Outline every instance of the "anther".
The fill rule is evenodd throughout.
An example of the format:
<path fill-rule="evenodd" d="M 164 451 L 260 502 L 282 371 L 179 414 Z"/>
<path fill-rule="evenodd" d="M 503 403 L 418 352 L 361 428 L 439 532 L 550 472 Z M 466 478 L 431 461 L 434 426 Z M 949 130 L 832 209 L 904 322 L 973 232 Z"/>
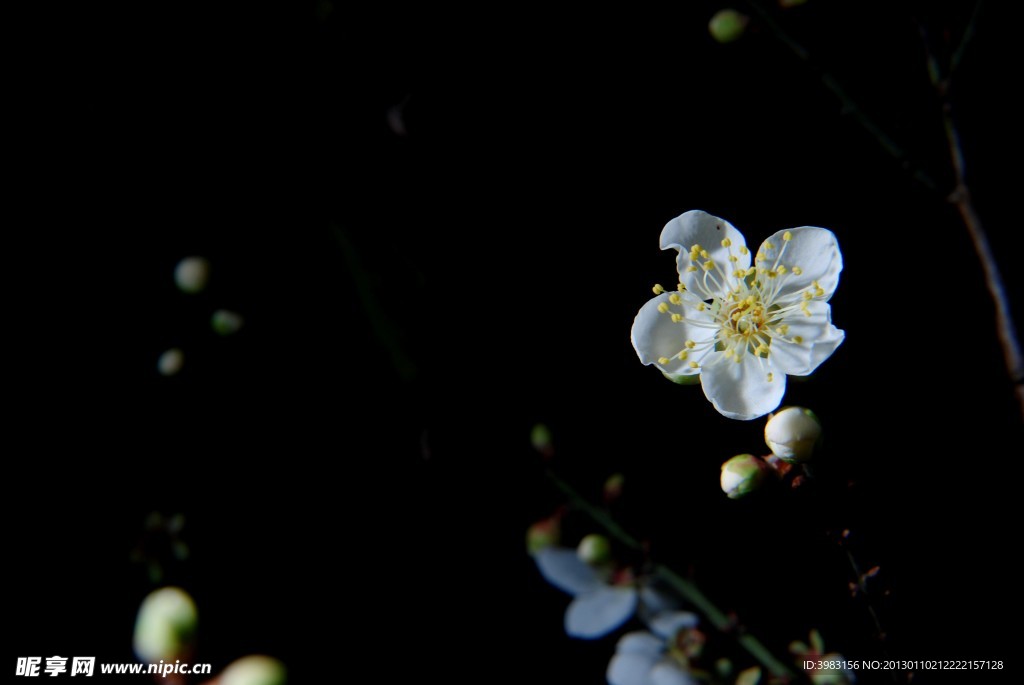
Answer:
<path fill-rule="evenodd" d="M 652 290 L 655 295 L 659 295 L 666 291 L 665 290 L 661 284 L 655 284 L 652 289 Z"/>

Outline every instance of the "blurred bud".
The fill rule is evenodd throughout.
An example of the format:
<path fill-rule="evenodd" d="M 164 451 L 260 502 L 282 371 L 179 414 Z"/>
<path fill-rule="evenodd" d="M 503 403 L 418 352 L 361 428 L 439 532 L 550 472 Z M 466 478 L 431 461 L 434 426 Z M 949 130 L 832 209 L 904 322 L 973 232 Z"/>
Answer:
<path fill-rule="evenodd" d="M 749 454 L 735 456 L 724 463 L 721 468 L 721 487 L 729 498 L 736 499 L 756 490 L 762 485 L 766 478 L 769 467 L 759 458 Z"/>
<path fill-rule="evenodd" d="M 611 545 L 609 541 L 605 536 L 598 534 L 589 534 L 582 539 L 577 547 L 577 555 L 580 560 L 592 566 L 598 566 L 606 563 L 611 560 Z"/>
<path fill-rule="evenodd" d="M 236 312 L 221 309 L 214 312 L 211 318 L 211 328 L 218 334 L 224 336 L 230 335 L 237 332 L 244 325 L 244 318 Z"/>
<path fill-rule="evenodd" d="M 723 9 L 714 14 L 709 23 L 708 27 L 711 35 L 717 42 L 724 44 L 734 42 L 742 36 L 749 21 L 747 16 L 733 9 Z"/>
<path fill-rule="evenodd" d="M 798 407 L 788 407 L 770 417 L 765 427 L 765 439 L 768 446 L 777 457 L 792 462 L 804 462 L 811 458 L 815 447 L 821 437 L 822 431 L 821 425 L 814 413 L 809 409 Z"/>
<path fill-rule="evenodd" d="M 526 536 L 527 552 L 532 555 L 545 548 L 555 546 L 560 542 L 561 534 L 560 518 L 557 514 L 548 518 L 536 522 L 529 527 Z"/>
<path fill-rule="evenodd" d="M 735 685 L 758 685 L 761 677 L 761 669 L 757 665 L 746 669 L 739 674 L 735 682 Z"/>
<path fill-rule="evenodd" d="M 134 650 L 140 661 L 154 663 L 162 659 L 168 661 L 187 655 L 191 650 L 192 642 L 197 626 L 197 609 L 191 597 L 182 589 L 175 587 L 165 587 L 151 593 L 145 598 L 140 606 L 134 629 L 133 644 Z"/>
<path fill-rule="evenodd" d="M 621 497 L 624 485 L 625 478 L 622 473 L 615 473 L 606 480 L 603 487 L 603 496 L 606 503 L 610 503 L 616 501 Z"/>
<path fill-rule="evenodd" d="M 219 685 L 284 685 L 286 681 L 286 671 L 282 662 L 269 656 L 255 655 L 241 658 L 233 662 L 226 667 L 219 678 Z"/>
<path fill-rule="evenodd" d="M 531 445 L 544 456 L 550 458 L 553 454 L 554 450 L 550 431 L 546 425 L 539 423 L 533 427 L 531 434 Z"/>
<path fill-rule="evenodd" d="M 674 383 L 682 385 L 694 385 L 700 383 L 700 378 L 699 374 L 683 375 L 676 375 L 663 372 L 663 376 Z"/>
<path fill-rule="evenodd" d="M 197 256 L 183 258 L 177 265 L 174 274 L 175 282 L 179 289 L 188 294 L 195 294 L 201 292 L 205 287 L 209 278 L 210 266 L 207 259 Z"/>
<path fill-rule="evenodd" d="M 157 362 L 157 368 L 160 374 L 164 376 L 172 376 L 178 373 L 182 369 L 184 362 L 184 354 L 180 348 L 171 348 L 160 355 Z"/>

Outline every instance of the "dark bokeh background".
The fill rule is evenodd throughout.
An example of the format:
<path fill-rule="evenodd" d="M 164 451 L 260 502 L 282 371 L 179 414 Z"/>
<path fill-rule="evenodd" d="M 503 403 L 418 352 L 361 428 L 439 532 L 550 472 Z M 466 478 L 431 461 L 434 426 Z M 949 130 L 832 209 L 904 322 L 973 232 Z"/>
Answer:
<path fill-rule="evenodd" d="M 7 508 L 10 656 L 95 655 L 101 661 L 129 661 L 133 613 L 151 587 L 144 568 L 128 561 L 149 512 L 185 513 L 189 560 L 168 565 L 166 579 L 191 591 L 201 610 L 200 661 L 222 665 L 253 651 L 281 657 L 297 683 L 366 666 L 378 680 L 601 682 L 615 638 L 585 644 L 565 637 L 560 616 L 568 600 L 540 579 L 523 549 L 524 528 L 560 504 L 527 437 L 536 420 L 552 426 L 559 454 L 550 466 L 591 497 L 614 470 L 626 473 L 627 491 L 616 512 L 666 562 L 695 581 L 778 653 L 814 626 L 849 659 L 1013 659 L 1009 648 L 1017 593 L 1012 558 L 1020 422 L 994 333 L 992 307 L 966 232 L 942 197 L 951 185 L 938 100 L 927 81 L 920 28 L 941 58 L 958 42 L 974 3 L 947 10 L 815 0 L 792 11 L 768 10 L 814 57 L 803 65 L 759 21 L 733 46 L 712 42 L 705 25 L 719 4 L 700 1 L 669 13 L 638 9 L 443 11 L 269 3 L 223 8 L 160 5 L 102 10 L 50 6 L 12 23 L 24 45 L 12 70 L 14 177 L 8 259 Z M 674 283 L 673 258 L 656 248 L 665 221 L 696 207 L 733 221 L 753 246 L 782 227 L 820 224 L 837 233 L 847 266 L 832 311 L 848 340 L 811 380 L 791 385 L 785 402 L 813 406 L 826 425 L 829 451 L 813 487 L 732 503 L 718 491 L 718 467 L 729 455 L 762 449 L 763 422 L 738 423 L 719 417 L 697 388 L 675 387 L 636 361 L 627 333 L 653 282 Z M 1007 108 L 1012 72 L 1004 18 L 987 6 L 951 91 L 976 195 L 1021 320 L 1012 175 L 998 169 L 1017 130 Z M 861 129 L 820 82 L 826 68 L 938 183 L 940 192 L 924 190 Z M 862 600 L 850 598 L 848 562 L 834 535 L 845 528 L 858 561 L 881 569 L 871 593 L 888 639 L 878 642 Z M 214 274 L 205 293 L 186 297 L 172 283 L 175 262 L 192 253 L 210 258 Z M 235 337 L 219 338 L 208 329 L 209 314 L 221 306 L 244 313 L 247 326 Z M 178 377 L 159 377 L 155 359 L 169 346 L 182 346 L 188 361 Z M 592 531 L 586 519 L 571 518 L 570 536 Z M 399 106 L 404 135 L 387 118 Z M 971 676 L 998 683 L 1007 673 Z"/>

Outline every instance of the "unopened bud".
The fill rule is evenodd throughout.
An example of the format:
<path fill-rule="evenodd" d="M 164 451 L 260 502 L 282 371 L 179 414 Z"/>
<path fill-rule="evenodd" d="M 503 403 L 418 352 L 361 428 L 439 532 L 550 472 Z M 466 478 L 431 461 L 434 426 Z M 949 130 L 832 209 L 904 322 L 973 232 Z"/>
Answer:
<path fill-rule="evenodd" d="M 770 417 L 765 427 L 765 439 L 768 446 L 777 457 L 792 462 L 804 462 L 812 457 L 814 449 L 822 435 L 821 425 L 814 413 L 809 409 L 798 407 L 788 407 Z"/>
<path fill-rule="evenodd" d="M 606 480 L 603 489 L 603 495 L 606 503 L 610 503 L 616 501 L 621 497 L 625 480 L 623 473 L 615 473 Z"/>
<path fill-rule="evenodd" d="M 192 598 L 182 589 L 175 587 L 165 587 L 150 593 L 141 603 L 134 628 L 133 643 L 134 650 L 140 661 L 154 663 L 162 659 L 168 661 L 184 656 L 191 650 L 192 642 L 197 626 L 197 610 Z"/>
<path fill-rule="evenodd" d="M 221 309 L 214 312 L 211 318 L 211 328 L 218 334 L 224 336 L 230 335 L 240 330 L 244 323 L 244 318 L 236 312 L 228 310 Z"/>
<path fill-rule="evenodd" d="M 201 292 L 205 287 L 209 278 L 210 264 L 205 258 L 197 256 L 183 258 L 177 265 L 174 274 L 175 282 L 179 289 L 188 294 L 195 294 Z"/>
<path fill-rule="evenodd" d="M 598 534 L 589 534 L 582 539 L 577 548 L 577 555 L 579 559 L 592 566 L 601 565 L 611 560 L 611 545 L 609 541 L 605 536 Z"/>
<path fill-rule="evenodd" d="M 711 36 L 719 43 L 730 43 L 739 39 L 743 34 L 749 21 L 747 16 L 733 9 L 722 9 L 713 15 L 708 26 Z"/>
<path fill-rule="evenodd" d="M 766 478 L 769 467 L 759 458 L 749 454 L 735 456 L 724 463 L 721 468 L 721 487 L 729 498 L 736 499 L 756 490 L 762 485 Z"/>
<path fill-rule="evenodd" d="M 219 685 L 284 685 L 286 681 L 286 671 L 282 662 L 269 656 L 253 655 L 238 659 L 227 666 L 222 673 L 219 679 Z"/>
<path fill-rule="evenodd" d="M 182 369 L 185 360 L 182 350 L 178 348 L 171 348 L 160 355 L 157 364 L 157 368 L 160 374 L 164 376 L 172 376 L 177 374 Z"/>
<path fill-rule="evenodd" d="M 537 423 L 533 428 L 531 432 L 531 443 L 534 448 L 547 458 L 553 455 L 553 446 L 551 433 L 547 426 L 541 423 Z"/>
<path fill-rule="evenodd" d="M 526 536 L 527 552 L 532 555 L 545 548 L 554 546 L 560 543 L 561 534 L 560 517 L 556 515 L 536 522 L 528 528 Z"/>

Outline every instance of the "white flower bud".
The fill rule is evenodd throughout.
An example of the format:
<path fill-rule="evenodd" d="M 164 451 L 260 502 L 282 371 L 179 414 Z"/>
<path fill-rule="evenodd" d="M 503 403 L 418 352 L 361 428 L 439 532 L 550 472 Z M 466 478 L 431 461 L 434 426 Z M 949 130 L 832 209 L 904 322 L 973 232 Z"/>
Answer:
<path fill-rule="evenodd" d="M 577 548 L 577 555 L 580 560 L 592 566 L 601 565 L 611 560 L 611 546 L 609 541 L 605 536 L 598 534 L 589 534 L 582 539 Z"/>
<path fill-rule="evenodd" d="M 284 685 L 286 681 L 286 673 L 284 665 L 278 660 L 268 656 L 254 655 L 241 658 L 228 665 L 219 678 L 220 685 Z"/>
<path fill-rule="evenodd" d="M 768 467 L 761 459 L 749 454 L 736 455 L 724 463 L 721 468 L 721 487 L 728 497 L 734 499 L 741 497 L 759 488 L 766 478 Z"/>
<path fill-rule="evenodd" d="M 804 462 L 811 458 L 815 447 L 821 437 L 822 431 L 821 425 L 814 413 L 809 409 L 798 407 L 788 407 L 770 417 L 765 427 L 765 439 L 768 446 L 774 454 L 785 461 L 796 462 Z"/>
<path fill-rule="evenodd" d="M 179 289 L 186 293 L 193 294 L 201 292 L 206 286 L 209 276 L 210 266 L 207 259 L 197 256 L 183 258 L 177 265 L 174 274 L 175 282 Z"/>
<path fill-rule="evenodd" d="M 139 659 L 144 662 L 155 663 L 160 660 L 170 661 L 186 654 L 190 651 L 193 637 L 197 627 L 197 609 L 191 597 L 182 589 L 175 587 L 165 587 L 150 593 L 141 603 L 134 628 L 133 643 L 134 650 Z"/>
<path fill-rule="evenodd" d="M 172 376 L 180 372 L 184 364 L 184 355 L 181 349 L 177 348 L 172 348 L 162 353 L 157 362 L 157 368 L 160 374 L 164 376 Z"/>

